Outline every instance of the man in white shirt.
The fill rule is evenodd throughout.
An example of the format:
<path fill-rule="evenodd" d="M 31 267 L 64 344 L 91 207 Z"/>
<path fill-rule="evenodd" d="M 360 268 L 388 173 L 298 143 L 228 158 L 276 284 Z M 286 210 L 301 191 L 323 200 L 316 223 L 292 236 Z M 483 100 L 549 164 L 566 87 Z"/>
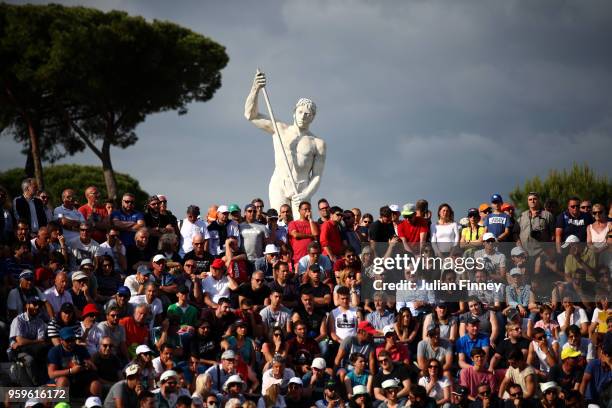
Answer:
<path fill-rule="evenodd" d="M 67 243 L 79 237 L 79 228 L 80 224 L 87 222 L 83 216 L 74 205 L 75 193 L 73 189 L 67 189 L 62 192 L 62 205 L 55 208 L 53 214 L 53 219 L 59 221 L 63 229 L 63 234 Z"/>
<path fill-rule="evenodd" d="M 44 300 L 46 300 L 47 311 L 50 317 L 54 317 L 60 310 L 63 303 L 68 303 L 72 304 L 73 302 L 71 294 L 67 290 L 68 278 L 66 272 L 59 272 L 56 276 L 54 286 L 48 289 L 44 293 Z"/>
<path fill-rule="evenodd" d="M 71 241 L 67 241 L 67 245 L 70 253 L 70 264 L 71 270 L 76 270 L 80 264 L 85 259 L 95 259 L 99 249 L 99 243 L 91 238 L 92 227 L 85 223 L 81 223 L 79 229 L 79 236 Z"/>
<path fill-rule="evenodd" d="M 200 208 L 194 205 L 190 205 L 187 209 L 186 214 L 186 218 L 180 222 L 181 247 L 178 254 L 182 257 L 187 253 L 193 250 L 192 240 L 195 235 L 202 235 L 205 240 L 205 249 L 208 250 L 208 243 L 209 237 L 206 222 L 198 218 L 200 214 Z"/>
<path fill-rule="evenodd" d="M 210 270 L 210 274 L 202 280 L 202 290 L 204 297 L 204 301 L 210 308 L 217 308 L 217 304 L 220 298 L 229 297 L 230 295 L 230 289 L 235 291 L 238 287 L 237 282 L 225 272 L 225 264 L 222 259 L 217 258 L 211 263 Z"/>
<path fill-rule="evenodd" d="M 338 307 L 334 309 L 330 312 L 330 317 L 328 320 L 330 337 L 339 344 L 346 338 L 350 336 L 355 336 L 357 332 L 358 318 L 357 309 L 350 306 L 350 290 L 346 287 L 340 287 L 337 292 L 339 303 Z"/>
<path fill-rule="evenodd" d="M 585 310 L 579 307 L 574 305 L 570 296 L 564 296 L 562 300 L 564 311 L 557 316 L 557 319 L 560 326 L 560 333 L 565 331 L 572 325 L 578 326 L 582 335 L 588 337 L 588 319 Z"/>

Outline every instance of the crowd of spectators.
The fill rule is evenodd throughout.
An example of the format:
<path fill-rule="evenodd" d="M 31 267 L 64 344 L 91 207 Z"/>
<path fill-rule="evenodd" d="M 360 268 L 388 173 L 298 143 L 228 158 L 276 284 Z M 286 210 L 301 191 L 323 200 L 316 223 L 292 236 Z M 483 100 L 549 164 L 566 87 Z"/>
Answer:
<path fill-rule="evenodd" d="M 22 182 L 23 194 L 11 200 L 0 186 L 0 294 L 0 341 L 7 351 L 0 359 L 10 363 L 10 375 L 3 377 L 3 385 L 69 387 L 70 403 L 93 407 L 323 408 L 484 407 L 610 407 L 612 399 L 612 309 L 609 303 L 612 262 L 612 207 L 573 197 L 565 203 L 541 202 L 537 192 L 528 193 L 528 209 L 519 214 L 498 193 L 457 220 L 451 206 L 443 202 L 433 214 L 426 200 L 382 206 L 377 215 L 331 205 L 326 199 L 299 204 L 299 214 L 293 214 L 289 205 L 267 210 L 258 197 L 246 205 L 216 204 L 204 211 L 192 204 L 178 218 L 169 210 L 168 197 L 158 194 L 139 204 L 132 193 L 124 193 L 117 208 L 112 201 L 101 202 L 98 187 L 87 187 L 84 200 L 68 187 L 54 205 L 49 193 L 39 190 L 33 178 Z M 382 278 L 372 271 L 375 260 L 399 254 L 424 259 L 417 270 L 406 269 L 406 280 L 437 280 L 449 284 L 468 278 L 475 283 L 501 283 L 500 290 L 439 290 L 391 292 L 365 290 L 366 282 Z M 466 273 L 428 263 L 435 259 L 476 258 L 486 262 Z M 52 406 L 31 399 L 25 407 Z"/>

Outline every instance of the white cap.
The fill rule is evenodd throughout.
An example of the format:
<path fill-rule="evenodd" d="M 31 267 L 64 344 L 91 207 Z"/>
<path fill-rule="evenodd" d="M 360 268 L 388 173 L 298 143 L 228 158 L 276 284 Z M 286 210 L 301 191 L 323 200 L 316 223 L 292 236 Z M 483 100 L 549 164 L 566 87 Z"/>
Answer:
<path fill-rule="evenodd" d="M 224 351 L 221 357 L 221 359 L 235 359 L 236 357 L 236 355 L 234 351 L 230 349 L 231 350 L 228 350 Z"/>
<path fill-rule="evenodd" d="M 168 379 L 174 377 L 174 378 L 178 378 L 178 375 L 176 371 L 172 370 L 165 370 L 160 377 L 160 382 L 164 382 Z"/>
<path fill-rule="evenodd" d="M 76 271 L 72 273 L 71 280 L 74 281 L 78 281 L 82 279 L 88 279 L 89 277 L 87 274 L 81 271 Z"/>
<path fill-rule="evenodd" d="M 383 334 L 385 335 L 389 333 L 395 333 L 394 325 L 390 324 L 385 326 L 382 329 Z"/>
<path fill-rule="evenodd" d="M 283 380 L 283 378 L 277 378 L 269 376 L 265 376 L 262 386 L 262 394 L 266 394 L 265 393 L 269 387 L 270 388 L 273 385 L 278 384 L 282 384 Z"/>
<path fill-rule="evenodd" d="M 400 387 L 399 386 L 399 382 L 395 379 L 388 379 L 388 380 L 383 381 L 381 385 L 383 389 L 396 388 Z"/>
<path fill-rule="evenodd" d="M 311 366 L 320 370 L 322 370 L 326 369 L 326 362 L 323 358 L 319 357 L 318 357 L 314 359 L 313 360 Z"/>
<path fill-rule="evenodd" d="M 26 407 L 27 408 L 37 406 L 35 405 L 40 404 L 43 402 L 41 402 L 36 399 L 28 399 L 25 403 L 24 407 Z"/>
<path fill-rule="evenodd" d="M 223 386 L 223 390 L 227 392 L 228 390 L 228 385 L 234 383 L 240 383 L 243 392 L 246 387 L 246 385 L 240 376 L 236 374 L 234 374 L 229 377 L 225 382 Z"/>
<path fill-rule="evenodd" d="M 510 253 L 511 256 L 519 256 L 526 253 L 525 249 L 519 246 L 513 247 Z"/>
<path fill-rule="evenodd" d="M 552 381 L 548 381 L 550 382 L 545 382 L 540 384 L 540 386 L 542 393 L 545 393 L 547 390 L 552 389 L 557 389 L 558 392 L 560 389 L 556 382 Z"/>
<path fill-rule="evenodd" d="M 401 212 L 401 210 L 398 204 L 390 204 L 389 207 L 392 212 Z"/>
<path fill-rule="evenodd" d="M 512 268 L 509 273 L 510 276 L 518 275 L 522 275 L 522 270 L 521 272 L 520 268 Z"/>
<path fill-rule="evenodd" d="M 103 406 L 102 402 L 100 398 L 96 396 L 89 396 L 85 402 L 85 407 L 88 408 L 102 407 Z"/>
<path fill-rule="evenodd" d="M 167 260 L 167 259 L 164 255 L 160 254 L 158 254 L 154 256 L 152 262 L 159 262 L 161 260 Z"/>
<path fill-rule="evenodd" d="M 580 240 L 577 236 L 573 235 L 569 235 L 562 246 L 562 248 L 566 248 L 567 247 L 571 244 L 580 242 Z"/>
<path fill-rule="evenodd" d="M 279 253 L 280 251 L 278 247 L 276 245 L 272 244 L 267 244 L 265 248 L 264 254 L 270 254 Z"/>
<path fill-rule="evenodd" d="M 293 377 L 289 380 L 289 384 L 297 384 L 301 386 L 303 386 L 303 381 L 298 377 Z"/>
<path fill-rule="evenodd" d="M 367 387 L 363 385 L 358 385 L 353 387 L 353 396 L 363 395 L 364 394 L 368 394 Z"/>
<path fill-rule="evenodd" d="M 81 261 L 80 266 L 89 265 L 93 265 L 93 263 L 91 259 L 87 258 L 86 258 Z"/>
<path fill-rule="evenodd" d="M 486 241 L 490 239 L 496 239 L 495 235 L 489 232 L 485 232 L 487 233 L 483 234 L 483 238 L 482 236 L 483 241 Z"/>
<path fill-rule="evenodd" d="M 152 351 L 148 346 L 143 344 L 138 346 L 137 347 L 135 351 L 136 355 L 147 353 L 152 353 Z"/>
<path fill-rule="evenodd" d="M 229 209 L 228 206 L 224 205 L 220 205 L 217 209 L 217 213 L 229 213 Z"/>
<path fill-rule="evenodd" d="M 137 374 L 139 370 L 139 366 L 136 364 L 130 364 L 132 365 L 128 365 L 125 369 L 125 372 L 126 376 L 131 376 Z"/>

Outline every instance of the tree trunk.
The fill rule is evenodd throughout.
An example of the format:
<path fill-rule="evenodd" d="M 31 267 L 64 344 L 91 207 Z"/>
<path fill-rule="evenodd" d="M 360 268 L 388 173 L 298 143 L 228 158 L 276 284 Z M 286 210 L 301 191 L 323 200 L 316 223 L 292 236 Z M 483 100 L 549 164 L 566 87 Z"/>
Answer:
<path fill-rule="evenodd" d="M 30 142 L 30 147 L 34 168 L 34 173 L 38 186 L 39 191 L 44 190 L 44 184 L 42 163 L 40 154 L 38 134 L 34 126 L 29 118 L 26 119 L 27 123 Z"/>
<path fill-rule="evenodd" d="M 24 170 L 26 177 L 30 178 L 35 176 L 34 170 L 34 166 L 31 149 L 30 149 L 28 145 L 28 148 L 26 156 L 26 161 Z"/>
<path fill-rule="evenodd" d="M 112 200 L 117 204 L 117 194 L 118 196 L 116 179 L 112 165 L 110 154 L 110 146 L 107 148 L 103 148 L 101 158 L 104 178 L 107 190 L 108 198 Z"/>

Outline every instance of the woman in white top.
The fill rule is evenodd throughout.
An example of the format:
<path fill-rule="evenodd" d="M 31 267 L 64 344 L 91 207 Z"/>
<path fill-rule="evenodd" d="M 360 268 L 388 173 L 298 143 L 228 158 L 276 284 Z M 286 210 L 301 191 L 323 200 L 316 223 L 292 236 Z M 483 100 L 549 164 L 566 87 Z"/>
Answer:
<path fill-rule="evenodd" d="M 597 253 L 598 253 L 606 249 L 608 241 L 608 235 L 612 229 L 612 222 L 607 221 L 607 218 L 604 207 L 600 204 L 595 204 L 592 209 L 592 213 L 595 221 L 587 227 L 587 242 L 592 249 Z"/>
<path fill-rule="evenodd" d="M 460 237 L 458 225 L 454 220 L 454 213 L 449 204 L 444 203 L 439 206 L 438 213 L 438 223 L 431 225 L 431 240 L 434 251 L 437 256 L 447 256 L 453 247 L 458 245 Z"/>
<path fill-rule="evenodd" d="M 437 359 L 429 359 L 427 367 L 428 374 L 420 378 L 418 384 L 422 386 L 426 389 L 427 395 L 435 400 L 438 406 L 444 406 L 450 403 L 451 392 L 450 387 L 451 383 L 446 377 L 442 375 L 440 363 Z"/>

